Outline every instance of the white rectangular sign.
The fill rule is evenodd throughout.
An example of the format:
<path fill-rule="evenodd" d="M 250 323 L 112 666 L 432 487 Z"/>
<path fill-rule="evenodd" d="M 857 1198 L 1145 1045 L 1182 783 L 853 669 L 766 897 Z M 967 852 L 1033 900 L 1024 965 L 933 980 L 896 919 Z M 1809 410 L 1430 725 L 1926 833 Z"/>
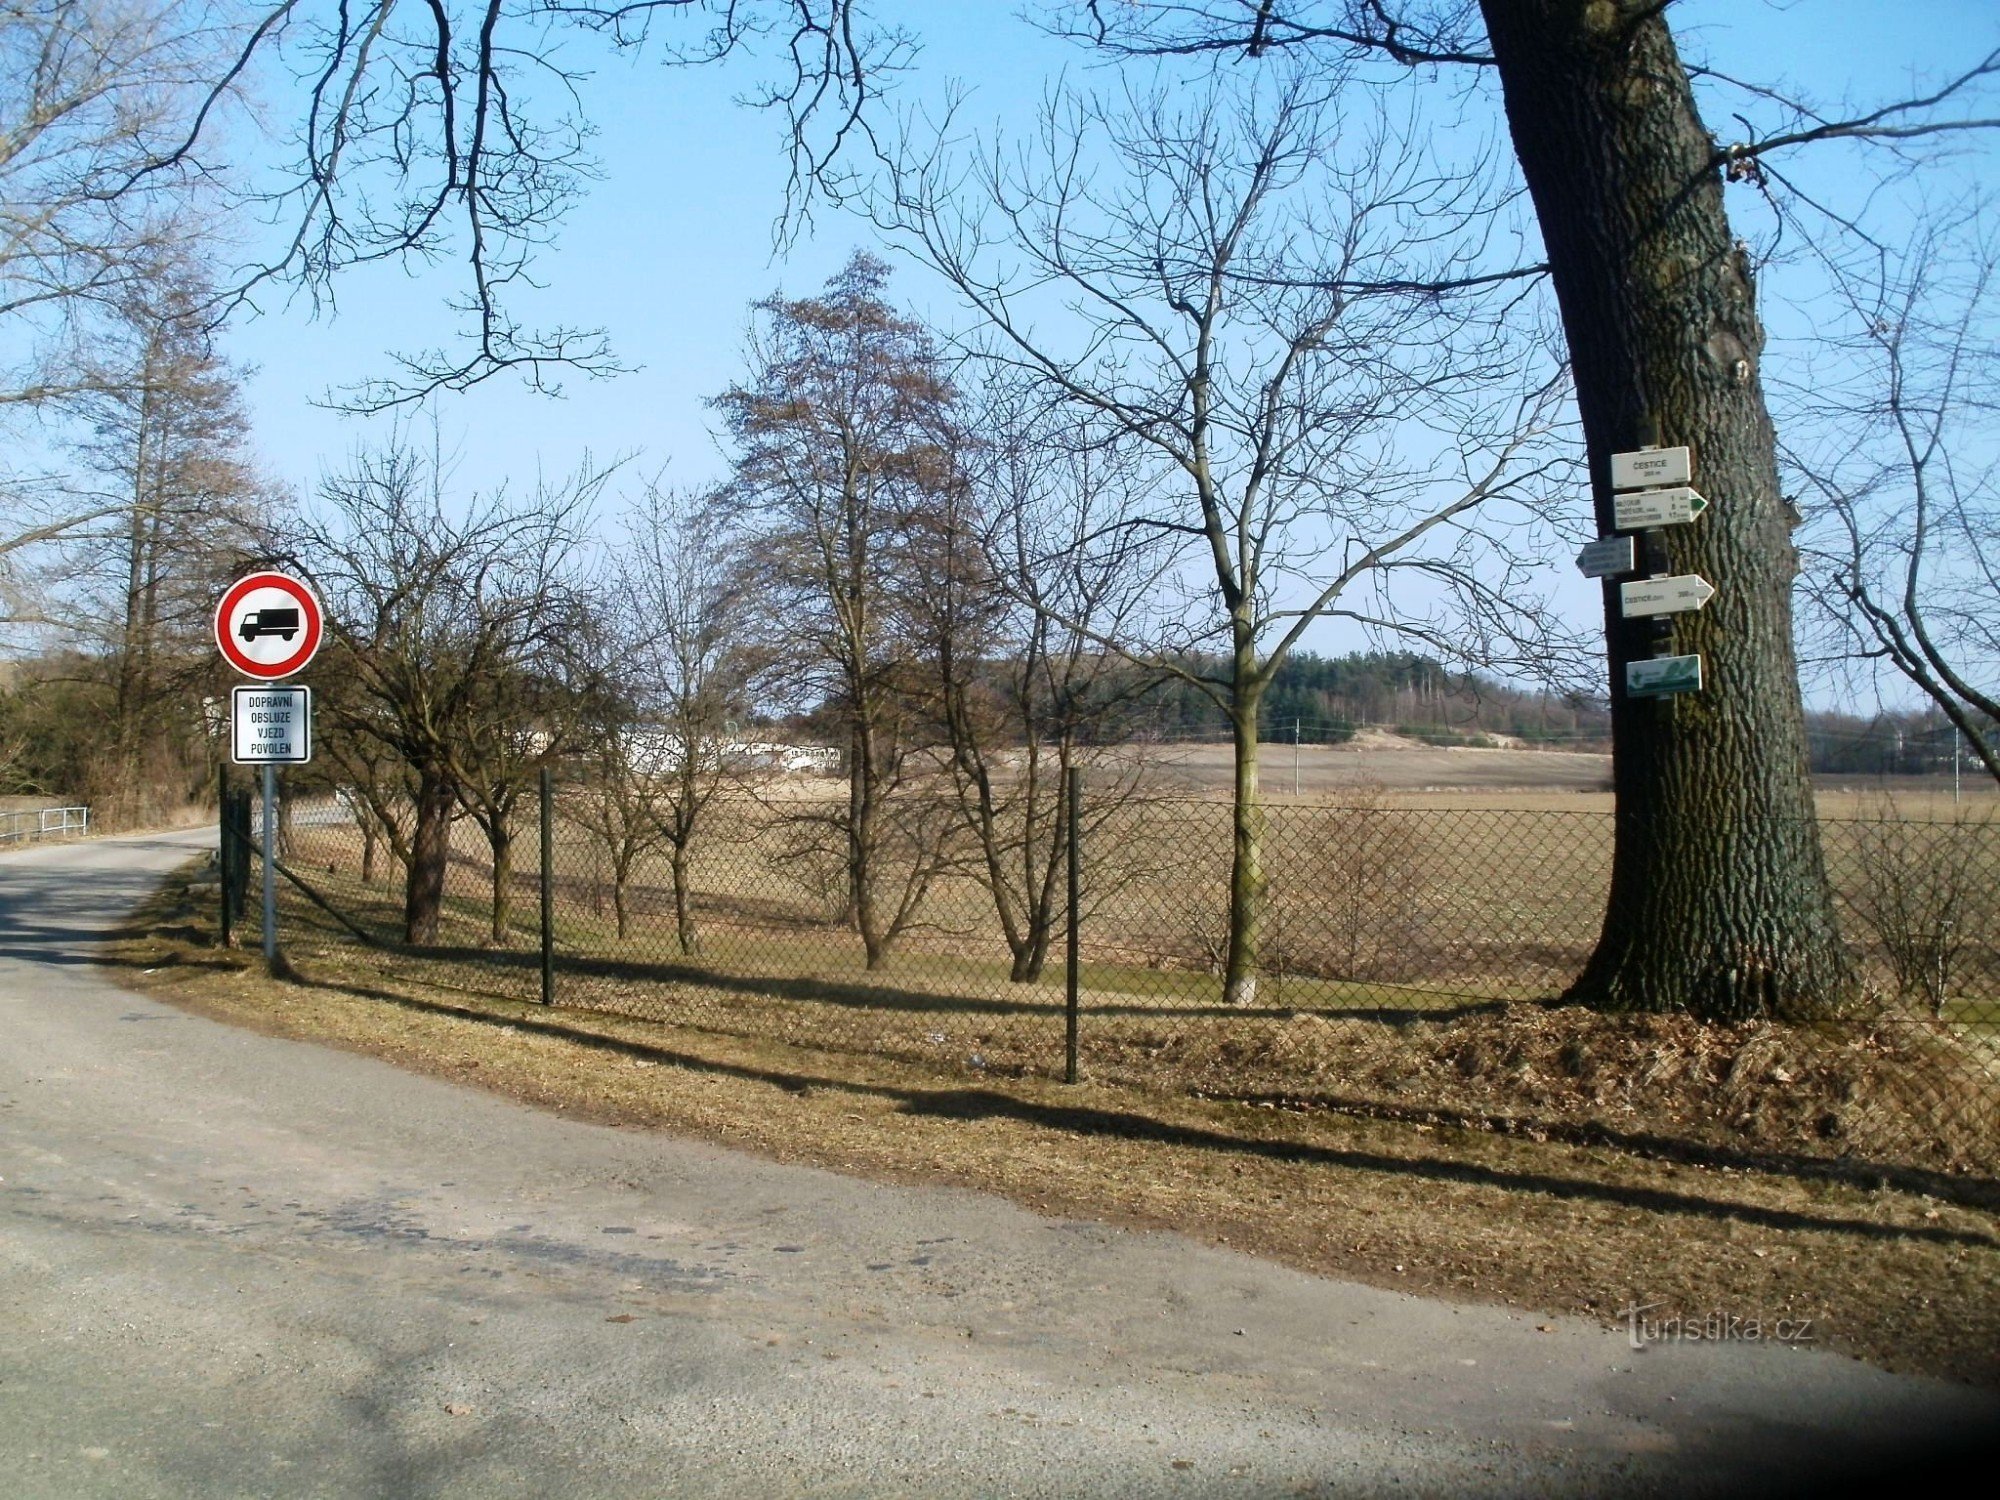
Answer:
<path fill-rule="evenodd" d="M 1614 499 L 1614 518 L 1616 527 L 1622 531 L 1686 524 L 1692 521 L 1707 508 L 1707 500 L 1697 491 L 1685 485 L 1616 495 Z"/>
<path fill-rule="evenodd" d="M 302 764 L 311 760 L 311 689 L 301 686 L 269 687 L 236 686 L 231 692 L 232 760 L 238 764 Z"/>
<path fill-rule="evenodd" d="M 1629 697 L 1655 697 L 1700 690 L 1702 686 L 1702 658 L 1698 655 L 1685 655 L 1630 661 L 1626 667 L 1626 686 Z"/>
<path fill-rule="evenodd" d="M 1691 452 L 1687 446 L 1648 449 L 1613 454 L 1611 460 L 1612 486 L 1618 490 L 1687 484 L 1692 482 Z"/>
<path fill-rule="evenodd" d="M 1620 585 L 1623 616 L 1627 619 L 1699 610 L 1715 595 L 1716 589 L 1698 574 L 1650 578 Z"/>

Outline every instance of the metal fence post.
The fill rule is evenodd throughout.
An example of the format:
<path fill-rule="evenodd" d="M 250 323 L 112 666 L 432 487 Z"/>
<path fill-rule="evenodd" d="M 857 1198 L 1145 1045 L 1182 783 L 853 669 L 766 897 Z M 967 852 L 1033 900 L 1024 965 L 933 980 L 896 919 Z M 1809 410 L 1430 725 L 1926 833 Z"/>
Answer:
<path fill-rule="evenodd" d="M 554 1005 L 553 943 L 553 899 L 552 838 L 553 806 L 552 773 L 545 765 L 540 772 L 539 794 L 540 806 L 540 968 L 541 1004 Z"/>
<path fill-rule="evenodd" d="M 1067 908 L 1065 1026 L 1065 1083 L 1078 1083 L 1078 1041 L 1080 984 L 1079 961 L 1080 919 L 1080 805 L 1082 789 L 1082 768 L 1071 766 L 1067 778 Z"/>

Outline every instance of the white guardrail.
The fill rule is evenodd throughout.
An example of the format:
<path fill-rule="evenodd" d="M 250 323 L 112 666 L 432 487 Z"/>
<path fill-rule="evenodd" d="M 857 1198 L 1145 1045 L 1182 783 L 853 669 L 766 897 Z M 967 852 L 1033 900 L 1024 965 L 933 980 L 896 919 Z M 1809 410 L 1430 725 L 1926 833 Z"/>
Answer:
<path fill-rule="evenodd" d="M 66 806 L 23 811 L 0 812 L 0 846 L 53 838 L 79 837 L 88 833 L 89 811 L 88 806 Z"/>

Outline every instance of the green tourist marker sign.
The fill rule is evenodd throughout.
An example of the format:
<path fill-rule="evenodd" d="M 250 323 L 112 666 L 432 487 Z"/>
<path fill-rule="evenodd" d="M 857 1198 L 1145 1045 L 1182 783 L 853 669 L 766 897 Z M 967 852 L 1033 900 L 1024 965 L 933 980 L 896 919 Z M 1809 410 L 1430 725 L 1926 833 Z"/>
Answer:
<path fill-rule="evenodd" d="M 1698 655 L 1683 655 L 1631 661 L 1626 665 L 1626 689 L 1628 697 L 1639 698 L 1659 697 L 1698 691 L 1702 688 L 1702 658 Z"/>

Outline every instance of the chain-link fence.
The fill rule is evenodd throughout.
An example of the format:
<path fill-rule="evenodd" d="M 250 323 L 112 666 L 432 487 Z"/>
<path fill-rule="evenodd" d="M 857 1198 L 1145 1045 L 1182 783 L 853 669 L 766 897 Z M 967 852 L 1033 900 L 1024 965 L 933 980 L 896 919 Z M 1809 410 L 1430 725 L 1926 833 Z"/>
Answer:
<path fill-rule="evenodd" d="M 606 1011 L 761 1043 L 886 1056 L 960 1075 L 1063 1077 L 1072 1055 L 1095 1081 L 1491 1129 L 2000 1173 L 2000 826 L 1993 809 L 1937 821 L 1888 817 L 1823 821 L 1823 842 L 1861 986 L 1836 1020 L 1708 1024 L 1683 1015 L 1608 1015 L 1559 1003 L 1596 943 L 1609 883 L 1613 827 L 1609 812 L 1409 806 L 1382 796 L 1265 809 L 1255 982 L 1226 982 L 1233 830 L 1226 803 L 1135 797 L 1082 810 L 1073 895 L 1061 800 L 981 841 L 942 791 L 876 818 L 863 849 L 838 783 L 802 779 L 712 800 L 679 851 L 656 826 L 614 838 L 583 787 L 555 791 L 545 847 L 535 798 L 524 798 L 501 881 L 487 835 L 470 818 L 455 821 L 435 940 L 405 945 L 404 868 L 392 846 L 344 796 L 302 799 L 280 819 L 292 933 L 320 945 L 366 938 L 381 963 L 417 967 L 430 982 L 525 1000 Z M 1073 899 L 1076 960 L 1067 960 Z"/>

